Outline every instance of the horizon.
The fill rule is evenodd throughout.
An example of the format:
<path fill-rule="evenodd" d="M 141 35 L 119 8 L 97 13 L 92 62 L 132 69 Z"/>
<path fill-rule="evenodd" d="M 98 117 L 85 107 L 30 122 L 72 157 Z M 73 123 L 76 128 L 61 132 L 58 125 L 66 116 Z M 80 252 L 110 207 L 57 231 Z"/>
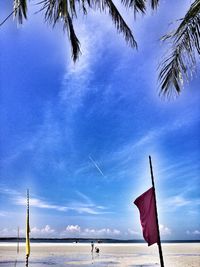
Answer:
<path fill-rule="evenodd" d="M 53 29 L 44 23 L 41 14 L 34 14 L 36 8 L 33 4 L 29 10 L 29 19 L 20 27 L 10 18 L 0 30 L 1 39 L 0 46 L 1 55 L 0 78 L 1 97 L 0 114 L 1 137 L 0 166 L 0 239 L 9 235 L 17 236 L 17 227 L 20 226 L 20 235 L 25 235 L 26 189 L 30 189 L 30 223 L 31 229 L 30 238 L 56 238 L 66 236 L 77 238 L 95 237 L 118 239 L 142 239 L 142 232 L 138 210 L 133 202 L 136 198 L 151 187 L 151 179 L 148 158 L 151 154 L 154 172 L 161 240 L 200 240 L 200 176 L 200 145 L 199 134 L 200 126 L 199 91 L 200 77 L 197 73 L 190 83 L 185 84 L 182 93 L 174 100 L 164 99 L 158 95 L 157 66 L 167 48 L 159 42 L 159 38 L 174 28 L 178 19 L 182 17 L 190 5 L 190 0 L 175 2 L 171 0 L 162 2 L 156 12 L 150 12 L 145 16 L 138 16 L 135 22 L 133 12 L 121 10 L 127 22 L 131 27 L 138 42 L 139 50 L 131 50 L 117 31 L 108 15 L 92 12 L 85 18 L 79 19 L 75 24 L 81 43 L 82 54 L 75 66 L 72 62 L 67 36 L 59 26 Z M 1 2 L 1 22 L 12 9 L 12 0 Z"/>
<path fill-rule="evenodd" d="M 32 237 L 31 239 L 30 237 L 30 242 L 33 241 L 47 241 L 51 240 L 60 241 L 65 241 L 68 243 L 67 241 L 69 241 L 69 243 L 73 241 L 81 241 L 77 243 L 85 242 L 89 242 L 90 243 L 92 241 L 100 242 L 110 243 L 110 241 L 113 241 L 121 243 L 127 243 L 131 242 L 136 243 L 145 243 L 146 245 L 146 241 L 143 239 L 128 239 L 108 238 L 97 238 L 91 237 L 83 238 L 85 237 L 78 238 L 68 237 L 56 238 L 50 237 L 46 238 L 40 237 Z M 165 239 L 161 240 L 161 243 L 188 243 L 200 243 L 200 239 Z M 8 241 L 9 242 L 15 242 L 17 241 L 25 243 L 26 241 L 26 237 L 0 237 L 0 242 Z"/>

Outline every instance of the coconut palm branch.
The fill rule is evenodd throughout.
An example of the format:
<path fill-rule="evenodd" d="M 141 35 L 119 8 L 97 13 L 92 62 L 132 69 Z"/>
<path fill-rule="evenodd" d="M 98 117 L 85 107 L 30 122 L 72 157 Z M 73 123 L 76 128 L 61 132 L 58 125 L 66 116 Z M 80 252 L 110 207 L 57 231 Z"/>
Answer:
<path fill-rule="evenodd" d="M 19 23 L 21 24 L 23 23 L 23 19 L 27 19 L 27 1 L 25 0 L 14 0 L 13 4 L 13 8 L 14 16 L 17 17 Z"/>
<path fill-rule="evenodd" d="M 101 0 L 97 1 L 83 0 L 71 1 L 73 0 L 43 0 L 37 3 L 41 5 L 40 11 L 44 11 L 45 21 L 55 26 L 58 22 L 62 22 L 63 26 L 63 29 L 67 29 L 70 42 L 72 50 L 72 57 L 74 61 L 76 61 L 81 52 L 80 49 L 80 43 L 74 29 L 73 23 L 73 19 L 77 17 L 77 8 L 83 12 L 83 14 L 87 14 L 88 8 L 97 8 L 103 11 L 109 10 L 108 11 L 118 31 L 123 34 L 126 41 L 131 47 L 137 47 L 137 44 L 135 40 L 131 30 L 128 26 L 118 10 L 112 1 L 113 0 Z M 26 12 L 27 12 L 26 4 L 26 0 L 14 0 L 14 8 L 19 7 L 14 14 L 18 19 L 19 23 L 23 23 L 23 18 L 27 18 Z"/>
<path fill-rule="evenodd" d="M 159 67 L 160 68 L 159 79 L 161 88 L 160 90 L 161 94 L 171 96 L 172 93 L 178 94 L 180 93 L 184 82 L 190 80 L 195 70 L 197 56 L 198 58 L 200 54 L 200 0 L 196 0 L 190 7 L 190 8 L 176 30 L 173 32 L 162 37 L 164 41 L 169 40 L 171 43 L 171 51 L 169 55 L 163 59 Z"/>
<path fill-rule="evenodd" d="M 132 48 L 137 48 L 137 43 L 135 39 L 131 30 L 120 13 L 115 5 L 112 0 L 49 0 L 42 0 L 37 3 L 42 6 L 39 11 L 44 11 L 45 21 L 55 26 L 59 22 L 63 22 L 63 29 L 67 29 L 70 42 L 72 50 L 72 57 L 75 62 L 81 53 L 80 48 L 80 43 L 74 29 L 73 22 L 74 18 L 77 18 L 77 9 L 85 15 L 87 14 L 89 9 L 98 9 L 101 11 L 108 12 L 113 21 L 116 28 L 118 32 L 123 34 L 126 41 Z M 147 6 L 147 2 L 151 4 L 152 9 L 155 9 L 157 7 L 159 0 L 121 0 L 122 4 L 126 6 L 134 9 L 135 14 L 139 12 L 145 13 Z M 19 23 L 23 23 L 23 19 L 27 19 L 27 0 L 14 0 L 14 15 L 18 20 Z"/>
<path fill-rule="evenodd" d="M 150 3 L 151 7 L 153 10 L 157 8 L 159 3 L 159 0 L 153 0 L 149 1 L 145 0 L 121 0 L 121 1 L 125 6 L 129 8 L 133 8 L 134 10 L 135 16 L 137 13 L 141 13 L 145 14 L 146 10 L 147 10 L 147 6 L 148 2 Z"/>
<path fill-rule="evenodd" d="M 132 33 L 132 32 L 129 27 L 126 23 L 122 16 L 114 4 L 112 0 L 96 0 L 95 2 L 91 3 L 91 7 L 97 7 L 100 11 L 104 11 L 108 10 L 109 14 L 111 17 L 118 31 L 119 32 L 123 34 L 126 41 L 131 47 L 137 48 L 137 42 L 136 42 Z"/>

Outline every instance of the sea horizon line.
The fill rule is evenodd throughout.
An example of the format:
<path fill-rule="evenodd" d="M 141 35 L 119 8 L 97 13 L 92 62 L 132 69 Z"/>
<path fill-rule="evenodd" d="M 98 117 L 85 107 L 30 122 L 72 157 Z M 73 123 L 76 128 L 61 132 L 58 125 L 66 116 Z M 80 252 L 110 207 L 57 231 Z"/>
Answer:
<path fill-rule="evenodd" d="M 56 243 L 86 243 L 94 241 L 92 242 L 103 243 L 145 243 L 145 241 L 141 239 L 123 239 L 103 238 L 57 238 L 39 238 L 35 237 L 37 238 L 30 238 L 30 241 L 34 242 L 32 243 L 42 242 L 47 243 L 51 241 L 51 242 Z M 200 243 L 200 240 L 198 239 L 172 239 L 168 240 L 162 240 L 162 243 Z M 23 243 L 24 241 L 25 243 L 25 237 L 17 238 L 19 237 L 0 237 L 0 242 L 14 242 L 18 241 Z"/>

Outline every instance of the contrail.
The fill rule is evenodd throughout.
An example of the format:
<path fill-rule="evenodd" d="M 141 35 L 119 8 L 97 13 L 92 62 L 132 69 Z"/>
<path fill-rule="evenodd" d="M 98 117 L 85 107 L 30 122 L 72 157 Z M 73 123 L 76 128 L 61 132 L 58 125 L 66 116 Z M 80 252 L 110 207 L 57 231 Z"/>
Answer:
<path fill-rule="evenodd" d="M 105 176 L 97 164 L 92 158 L 90 155 L 89 158 L 96 168 L 105 179 Z"/>

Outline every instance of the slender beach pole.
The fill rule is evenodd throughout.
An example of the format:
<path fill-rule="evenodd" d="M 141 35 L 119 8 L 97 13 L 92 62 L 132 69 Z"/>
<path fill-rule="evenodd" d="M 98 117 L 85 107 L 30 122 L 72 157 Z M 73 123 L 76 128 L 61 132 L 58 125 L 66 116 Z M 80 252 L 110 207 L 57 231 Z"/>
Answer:
<path fill-rule="evenodd" d="M 17 254 L 19 254 L 19 225 L 17 228 Z M 16 267 L 17 265 L 17 256 L 15 262 L 14 266 Z"/>
<path fill-rule="evenodd" d="M 24 266 L 28 267 L 28 255 L 26 255 L 26 265 Z"/>
<path fill-rule="evenodd" d="M 159 225 L 158 220 L 157 206 L 156 199 L 155 187 L 154 182 L 154 178 L 152 165 L 151 156 L 149 156 L 150 171 L 151 173 L 152 185 L 154 194 L 155 204 L 156 220 L 158 235 L 158 244 L 157 242 L 158 246 L 160 259 L 160 263 L 161 267 L 164 267 L 164 262 L 163 257 L 161 244 L 160 237 Z"/>
<path fill-rule="evenodd" d="M 26 265 L 24 266 L 28 267 L 28 255 L 26 255 Z"/>
<path fill-rule="evenodd" d="M 17 234 L 17 254 L 19 254 L 19 227 L 18 225 Z"/>
<path fill-rule="evenodd" d="M 30 251 L 30 245 L 29 234 L 30 230 L 29 221 L 29 189 L 27 189 L 27 207 L 26 222 L 26 267 L 28 267 L 28 262 Z"/>

